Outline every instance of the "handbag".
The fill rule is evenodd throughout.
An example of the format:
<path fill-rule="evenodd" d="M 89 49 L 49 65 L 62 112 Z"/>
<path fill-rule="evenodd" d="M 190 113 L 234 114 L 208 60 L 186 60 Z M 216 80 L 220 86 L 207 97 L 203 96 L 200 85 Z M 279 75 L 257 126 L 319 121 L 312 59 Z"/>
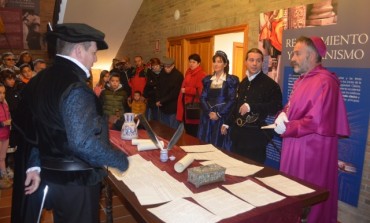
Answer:
<path fill-rule="evenodd" d="M 188 119 L 200 119 L 200 103 L 198 102 L 194 102 L 195 98 L 197 97 L 199 98 L 198 90 L 196 88 L 196 95 L 192 97 L 192 102 L 190 103 L 185 104 L 185 118 Z"/>

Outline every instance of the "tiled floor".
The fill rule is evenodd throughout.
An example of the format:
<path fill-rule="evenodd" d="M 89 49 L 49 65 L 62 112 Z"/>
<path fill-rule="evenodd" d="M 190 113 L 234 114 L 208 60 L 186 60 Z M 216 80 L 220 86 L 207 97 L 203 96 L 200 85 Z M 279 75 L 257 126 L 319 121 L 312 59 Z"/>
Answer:
<path fill-rule="evenodd" d="M 131 215 L 123 204 L 118 198 L 117 196 L 113 196 L 113 213 L 114 223 L 138 223 Z M 0 190 L 0 223 L 10 223 L 11 204 L 12 194 L 12 189 L 8 189 L 4 190 Z M 106 223 L 105 206 L 105 201 L 103 195 L 100 202 L 101 207 L 100 212 L 100 223 Z M 52 212 L 44 210 L 42 217 L 41 223 L 53 223 Z"/>

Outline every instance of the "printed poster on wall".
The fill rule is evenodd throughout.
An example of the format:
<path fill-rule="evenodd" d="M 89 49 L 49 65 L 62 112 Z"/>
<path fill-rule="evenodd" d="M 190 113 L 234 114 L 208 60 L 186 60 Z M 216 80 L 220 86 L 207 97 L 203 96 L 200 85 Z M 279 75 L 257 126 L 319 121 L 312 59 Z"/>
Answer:
<path fill-rule="evenodd" d="M 283 91 L 284 103 L 286 103 L 292 89 L 293 84 L 298 76 L 293 74 L 293 70 L 290 65 L 290 57 L 296 38 L 302 35 L 311 36 L 315 35 L 321 37 L 327 45 L 327 53 L 323 60 L 323 65 L 331 71 L 336 73 L 341 82 L 341 90 L 345 101 L 351 133 L 349 138 L 339 140 L 338 156 L 339 184 L 339 199 L 353 206 L 357 206 L 360 190 L 363 167 L 366 148 L 366 143 L 368 130 L 370 106 L 367 102 L 370 97 L 370 89 L 366 83 L 370 83 L 370 55 L 370 44 L 369 40 L 370 30 L 362 26 L 354 26 L 359 21 L 369 21 L 370 15 L 365 11 L 368 3 L 364 0 L 356 2 L 356 5 L 345 1 L 340 0 L 338 1 L 326 1 L 321 3 L 304 6 L 299 6 L 282 10 L 284 15 L 281 20 L 284 24 L 282 34 L 282 49 L 281 54 L 277 56 L 279 69 L 277 81 L 281 84 Z M 267 164 L 278 168 L 278 162 L 279 154 L 276 154 L 276 149 L 269 149 Z M 267 71 L 274 70 L 269 67 L 274 63 L 267 63 Z M 321 15 L 329 16 L 331 18 L 325 18 Z M 279 138 L 275 144 L 279 145 Z"/>
<path fill-rule="evenodd" d="M 3 24 L 3 32 L 1 32 L 0 41 L 0 47 L 8 49 L 24 49 L 39 50 L 43 49 L 45 45 L 40 32 L 40 25 L 41 23 L 39 14 L 40 8 L 39 4 L 40 4 L 39 0 L 9 0 L 5 1 L 1 1 L 0 8 L 0 25 Z M 9 12 L 14 12 L 10 14 Z"/>
<path fill-rule="evenodd" d="M 22 12 L 20 9 L 4 8 L 0 8 L 0 25 L 1 29 L 0 36 L 0 49 L 22 49 L 23 47 L 23 41 L 22 18 Z"/>

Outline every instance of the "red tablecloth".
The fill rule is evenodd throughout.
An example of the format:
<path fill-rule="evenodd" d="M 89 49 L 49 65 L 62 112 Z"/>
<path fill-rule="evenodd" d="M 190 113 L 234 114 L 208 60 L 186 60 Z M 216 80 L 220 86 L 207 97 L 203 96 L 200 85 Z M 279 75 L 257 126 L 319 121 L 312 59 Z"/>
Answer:
<path fill-rule="evenodd" d="M 296 197 L 288 197 L 281 201 L 261 207 L 258 207 L 250 211 L 231 218 L 225 219 L 222 222 L 270 223 L 268 222 L 281 223 L 297 222 L 302 212 L 302 206 Z M 205 191 L 218 187 L 224 189 L 221 185 L 238 183 L 249 179 L 261 185 L 266 186 L 252 177 L 238 177 L 226 175 L 225 180 L 227 181 L 202 186 L 197 188 L 192 184 L 187 181 L 187 173 L 186 169 L 183 173 L 177 173 L 174 169 L 174 164 L 187 154 L 178 146 L 174 146 L 174 148 L 169 151 L 169 156 L 173 155 L 177 158 L 173 161 L 161 162 L 159 158 L 160 154 L 159 149 L 155 150 L 145 151 L 138 152 L 146 160 L 153 162 L 158 168 L 167 172 L 173 177 L 182 182 L 194 193 Z M 137 146 L 131 145 L 131 140 L 122 140 L 120 137 L 120 132 L 112 130 L 110 132 L 110 140 L 112 144 L 123 151 L 130 156 L 138 153 Z M 144 139 L 149 138 L 144 130 L 139 130 L 139 138 Z M 188 167 L 200 166 L 199 162 L 195 161 Z M 168 140 L 160 138 L 164 141 L 166 147 Z M 270 188 L 269 189 L 279 193 Z"/>

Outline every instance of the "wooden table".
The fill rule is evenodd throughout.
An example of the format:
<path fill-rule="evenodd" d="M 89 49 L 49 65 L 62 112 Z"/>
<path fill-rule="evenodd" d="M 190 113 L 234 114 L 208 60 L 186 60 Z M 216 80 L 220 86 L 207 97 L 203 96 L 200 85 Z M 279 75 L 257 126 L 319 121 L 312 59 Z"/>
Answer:
<path fill-rule="evenodd" d="M 178 147 L 174 147 L 170 152 L 176 156 L 176 161 L 165 163 L 159 163 L 159 150 L 146 151 L 145 153 L 140 153 L 145 159 L 156 157 L 150 160 L 159 168 L 166 171 L 179 180 L 183 182 L 195 193 L 219 187 L 223 184 L 234 183 L 243 181 L 249 178 L 260 177 L 265 177 L 279 174 L 283 175 L 315 190 L 315 192 L 308 194 L 292 197 L 288 197 L 282 201 L 267 205 L 262 207 L 258 207 L 248 212 L 220 221 L 223 222 L 288 222 L 298 215 L 301 215 L 304 219 L 307 215 L 307 211 L 311 206 L 324 201 L 328 198 L 329 194 L 327 190 L 293 177 L 287 175 L 272 168 L 266 167 L 254 175 L 247 178 L 235 177 L 226 175 L 226 181 L 224 182 L 203 186 L 198 189 L 186 182 L 187 176 L 187 170 L 180 174 L 176 173 L 173 169 L 173 164 L 187 154 Z M 139 222 L 163 222 L 158 218 L 146 209 L 160 205 L 141 206 L 135 195 L 122 181 L 118 181 L 110 172 L 106 180 L 107 184 L 107 222 L 112 222 L 112 203 L 111 199 L 112 195 L 111 188 L 120 199 L 128 202 L 132 208 L 131 213 Z M 158 136 L 165 140 L 169 140 L 172 136 L 175 130 L 163 125 L 158 122 L 153 121 L 149 123 Z M 131 141 L 120 141 L 119 137 L 120 133 L 111 131 L 111 142 L 118 147 L 130 155 L 137 153 L 126 146 Z M 195 145 L 204 144 L 199 139 L 183 133 L 177 144 L 178 146 L 189 145 Z M 228 155 L 248 163 L 260 165 L 250 160 L 232 153 L 224 152 Z M 199 166 L 199 162 L 195 162 L 189 167 Z M 146 133 L 141 132 L 141 135 L 146 135 Z M 270 188 L 269 189 L 273 191 L 279 193 Z"/>

